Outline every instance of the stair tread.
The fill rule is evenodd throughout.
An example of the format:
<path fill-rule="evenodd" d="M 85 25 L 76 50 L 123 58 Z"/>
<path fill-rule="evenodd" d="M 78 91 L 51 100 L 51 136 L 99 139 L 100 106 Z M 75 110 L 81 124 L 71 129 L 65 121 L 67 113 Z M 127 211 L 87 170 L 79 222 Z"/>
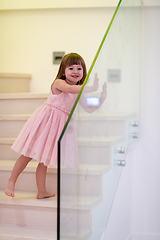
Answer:
<path fill-rule="evenodd" d="M 77 119 L 81 121 L 85 120 L 100 121 L 100 120 L 107 121 L 123 121 L 129 119 L 133 117 L 135 117 L 136 113 L 130 112 L 106 112 L 108 113 L 104 112 L 98 112 L 100 113 L 84 114 L 79 114 L 77 115 Z"/>
<path fill-rule="evenodd" d="M 56 210 L 57 208 L 57 196 L 51 198 L 41 199 L 36 199 L 36 194 L 32 193 L 31 193 L 16 191 L 15 196 L 14 198 L 6 196 L 4 192 L 5 191 L 0 191 L 0 204 L 7 205 L 29 206 L 32 207 L 42 207 L 54 209 Z M 101 202 L 101 197 L 93 196 L 70 196 L 62 195 L 61 198 L 61 208 L 68 209 L 76 209 L 89 210 L 91 209 Z"/>
<path fill-rule="evenodd" d="M 0 121 L 27 121 L 28 119 L 31 115 L 32 114 L 10 114 L 6 115 L 8 114 L 2 114 L 4 115 L 0 115 Z"/>
<path fill-rule="evenodd" d="M 0 144 L 4 144 L 9 145 L 14 143 L 12 142 L 14 142 L 16 138 L 0 138 Z"/>
<path fill-rule="evenodd" d="M 36 194 L 32 193 L 22 192 L 16 191 L 15 198 L 9 197 L 2 191 L 0 191 L 0 204 L 13 205 L 29 206 L 36 207 L 40 207 L 55 208 L 56 210 L 57 206 L 57 201 L 56 197 L 49 198 L 43 199 L 42 200 L 36 199 Z"/>
<path fill-rule="evenodd" d="M 13 167 L 16 161 L 14 160 L 0 160 L 0 170 L 3 171 L 7 171 L 12 170 Z M 38 164 L 38 162 L 33 160 L 34 161 L 29 162 L 27 166 L 24 171 L 27 172 L 35 172 L 36 170 L 36 168 Z M 52 167 L 48 167 L 48 172 L 53 173 L 57 173 L 57 169 Z"/>
<path fill-rule="evenodd" d="M 135 116 L 135 113 L 123 112 L 117 112 L 119 113 L 114 112 L 111 112 L 107 113 L 92 114 L 88 115 L 82 114 L 77 114 L 76 117 L 77 120 L 80 121 L 87 121 L 85 120 L 91 121 L 89 120 L 96 121 L 124 121 Z M 19 120 L 25 121 L 23 120 L 28 120 L 28 118 L 32 115 L 30 114 L 0 114 L 0 121 L 14 121 Z"/>
<path fill-rule="evenodd" d="M 62 169 L 62 175 L 63 173 L 66 174 L 84 174 L 87 172 L 88 174 L 92 174 L 97 175 L 102 174 L 106 172 L 110 169 L 110 165 L 103 165 L 93 164 L 95 165 L 89 164 L 80 164 L 79 168 L 77 169 Z M 0 160 L 0 171 L 11 171 L 16 161 L 14 160 Z M 35 172 L 38 162 L 33 160 L 34 161 L 29 162 L 29 163 L 25 170 L 23 171 L 28 172 Z M 57 169 L 58 168 L 48 167 L 48 173 L 57 173 Z"/>
<path fill-rule="evenodd" d="M 26 92 L 24 93 L 14 93 L 0 94 L 0 100 L 4 100 L 15 99 L 46 99 L 48 97 L 48 93 L 38 93 L 30 92 Z"/>
<path fill-rule="evenodd" d="M 78 142 L 88 142 L 103 143 L 108 143 L 112 142 L 111 143 L 116 141 L 119 140 L 124 140 L 124 136 L 109 136 L 103 137 L 99 136 L 101 137 L 95 136 L 97 137 L 78 137 Z M 14 142 L 16 138 L 0 138 L 0 144 L 13 144 L 13 142 Z"/>
<path fill-rule="evenodd" d="M 108 136 L 106 137 L 102 136 L 104 137 L 100 136 L 97 136 L 93 137 L 79 137 L 78 139 L 79 141 L 83 141 L 88 142 L 88 141 L 95 142 L 109 142 L 114 141 L 118 139 L 123 138 L 123 136 Z"/>
<path fill-rule="evenodd" d="M 4 73 L 0 73 L 0 78 L 13 78 L 11 79 L 15 78 L 19 78 L 22 79 L 26 78 L 27 79 L 31 79 L 32 78 L 32 74 L 26 73 L 6 73 L 2 72 Z"/>
<path fill-rule="evenodd" d="M 119 143 L 120 142 L 125 141 L 125 136 L 114 136 L 100 137 L 102 136 L 98 137 L 97 136 L 95 137 L 79 137 L 78 140 L 78 144 L 81 146 L 94 146 L 98 147 L 100 146 L 102 147 L 107 146 L 105 147 L 115 145 Z"/>

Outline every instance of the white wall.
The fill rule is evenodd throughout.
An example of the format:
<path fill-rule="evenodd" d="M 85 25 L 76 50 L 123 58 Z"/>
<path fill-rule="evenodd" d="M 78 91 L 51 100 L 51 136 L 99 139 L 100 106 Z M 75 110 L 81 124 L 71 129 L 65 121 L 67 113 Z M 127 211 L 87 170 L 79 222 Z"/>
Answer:
<path fill-rule="evenodd" d="M 57 73 L 58 65 L 52 65 L 52 52 L 54 51 L 77 52 L 85 58 L 88 69 L 97 50 L 111 18 L 115 9 L 116 8 L 90 8 L 86 9 L 82 8 L 68 9 L 29 10 L 22 10 L 0 11 L 0 27 L 1 31 L 0 44 L 0 72 L 25 73 L 32 73 L 31 90 L 33 92 L 48 92 L 51 84 Z"/>
<path fill-rule="evenodd" d="M 123 170 L 117 193 L 114 202 L 104 240 L 160 240 L 160 123 L 160 61 L 160 7 L 151 7 L 149 8 L 144 8 L 143 15 L 143 44 L 142 42 L 143 50 L 142 84 L 141 91 L 141 137 L 135 146 L 134 151 L 129 154 L 127 160 L 127 165 Z"/>
<path fill-rule="evenodd" d="M 158 239 L 160 239 L 160 7 L 153 8 L 144 8 L 144 14 L 143 25 L 144 29 L 143 34 L 143 67 L 142 90 L 142 106 L 141 113 L 142 117 L 141 130 L 141 138 L 134 154 L 134 161 L 133 192 L 133 206 L 132 210 L 133 214 L 133 227 L 132 229 L 133 233 L 150 234 L 152 240 L 154 240 L 154 235 L 158 235 Z"/>
<path fill-rule="evenodd" d="M 132 183 L 132 179 L 133 159 L 132 152 L 131 152 L 127 154 L 126 162 L 126 166 L 122 169 L 122 173 L 120 179 L 115 197 L 111 211 L 109 219 L 103 240 L 131 240 L 126 238 L 131 235 L 132 222 L 131 220 L 132 216 L 131 214 L 132 204 L 132 193 L 131 189 Z"/>

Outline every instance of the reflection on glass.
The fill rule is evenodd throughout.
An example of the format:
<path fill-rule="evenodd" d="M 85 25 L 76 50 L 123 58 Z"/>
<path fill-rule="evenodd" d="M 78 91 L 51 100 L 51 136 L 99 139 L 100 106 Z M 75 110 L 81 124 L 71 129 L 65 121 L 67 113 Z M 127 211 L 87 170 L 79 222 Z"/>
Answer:
<path fill-rule="evenodd" d="M 60 167 L 60 193 L 60 202 L 59 206 L 60 218 L 60 239 L 75 239 L 98 240 L 103 239 L 103 234 L 106 226 L 113 201 L 122 168 L 125 164 L 125 158 L 129 145 L 138 138 L 140 91 L 140 80 L 141 24 L 141 0 L 123 0 L 120 7 L 115 15 L 113 23 L 109 26 L 105 40 L 101 47 L 95 62 L 91 66 L 86 84 L 81 95 L 72 117 L 69 120 L 59 143 L 60 148 L 59 156 L 61 163 L 65 162 L 72 163 L 64 168 Z M 87 90 L 92 88 L 92 91 Z"/>

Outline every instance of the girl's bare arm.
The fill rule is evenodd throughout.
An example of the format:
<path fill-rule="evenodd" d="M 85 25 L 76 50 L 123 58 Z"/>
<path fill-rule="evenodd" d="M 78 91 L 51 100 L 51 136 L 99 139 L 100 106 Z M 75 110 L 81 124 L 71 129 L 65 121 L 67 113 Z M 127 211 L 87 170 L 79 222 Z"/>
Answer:
<path fill-rule="evenodd" d="M 65 92 L 74 94 L 78 94 L 81 88 L 81 86 L 79 85 L 70 85 L 67 83 L 65 82 L 67 81 L 60 79 L 56 79 L 58 80 L 55 80 L 51 87 L 53 93 L 56 94 L 60 93 L 61 92 Z"/>

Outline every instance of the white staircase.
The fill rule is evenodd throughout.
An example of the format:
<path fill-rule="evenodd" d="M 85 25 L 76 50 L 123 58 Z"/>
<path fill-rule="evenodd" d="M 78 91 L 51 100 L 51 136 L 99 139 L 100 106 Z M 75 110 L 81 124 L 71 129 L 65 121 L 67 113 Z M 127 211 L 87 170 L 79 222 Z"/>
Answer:
<path fill-rule="evenodd" d="M 15 93 L 24 92 L 28 92 L 30 88 L 30 81 L 32 77 L 32 75 L 31 74 L 17 73 L 0 73 L 0 93 Z"/>
<path fill-rule="evenodd" d="M 38 200 L 36 198 L 37 189 L 36 186 L 35 173 L 37 162 L 32 160 L 17 181 L 15 191 L 15 199 L 4 195 L 4 190 L 11 171 L 14 164 L 19 155 L 10 149 L 13 142 L 24 124 L 30 115 L 39 106 L 46 100 L 48 94 L 18 93 L 20 94 L 0 94 L 0 240 L 43 240 L 56 240 L 56 232 L 57 202 L 56 197 L 48 199 Z M 62 221 L 63 235 L 64 240 L 71 239 L 76 240 L 87 239 L 91 236 L 92 228 L 92 210 L 101 203 L 103 192 L 103 177 L 109 170 L 111 166 L 111 147 L 125 140 L 125 123 L 126 119 L 131 118 L 131 115 L 111 116 L 97 116 L 87 117 L 84 115 L 78 117 L 77 122 L 81 120 L 80 128 L 78 128 L 78 136 L 79 156 L 80 166 L 78 170 L 65 170 L 63 178 L 65 185 L 62 184 L 62 189 L 64 201 L 63 202 L 63 217 Z M 47 190 L 56 193 L 57 191 L 57 169 L 49 167 L 47 174 Z M 98 121 L 102 129 L 96 130 L 91 127 L 92 121 Z M 77 178 L 78 182 L 79 199 L 74 194 L 74 190 L 77 189 Z M 107 137 L 103 138 L 98 137 L 102 132 L 104 136 L 104 130 Z M 87 137 L 90 130 L 94 133 L 92 137 Z M 76 218 L 77 210 L 80 214 L 80 218 Z M 78 235 L 76 230 L 77 224 L 79 226 Z"/>

